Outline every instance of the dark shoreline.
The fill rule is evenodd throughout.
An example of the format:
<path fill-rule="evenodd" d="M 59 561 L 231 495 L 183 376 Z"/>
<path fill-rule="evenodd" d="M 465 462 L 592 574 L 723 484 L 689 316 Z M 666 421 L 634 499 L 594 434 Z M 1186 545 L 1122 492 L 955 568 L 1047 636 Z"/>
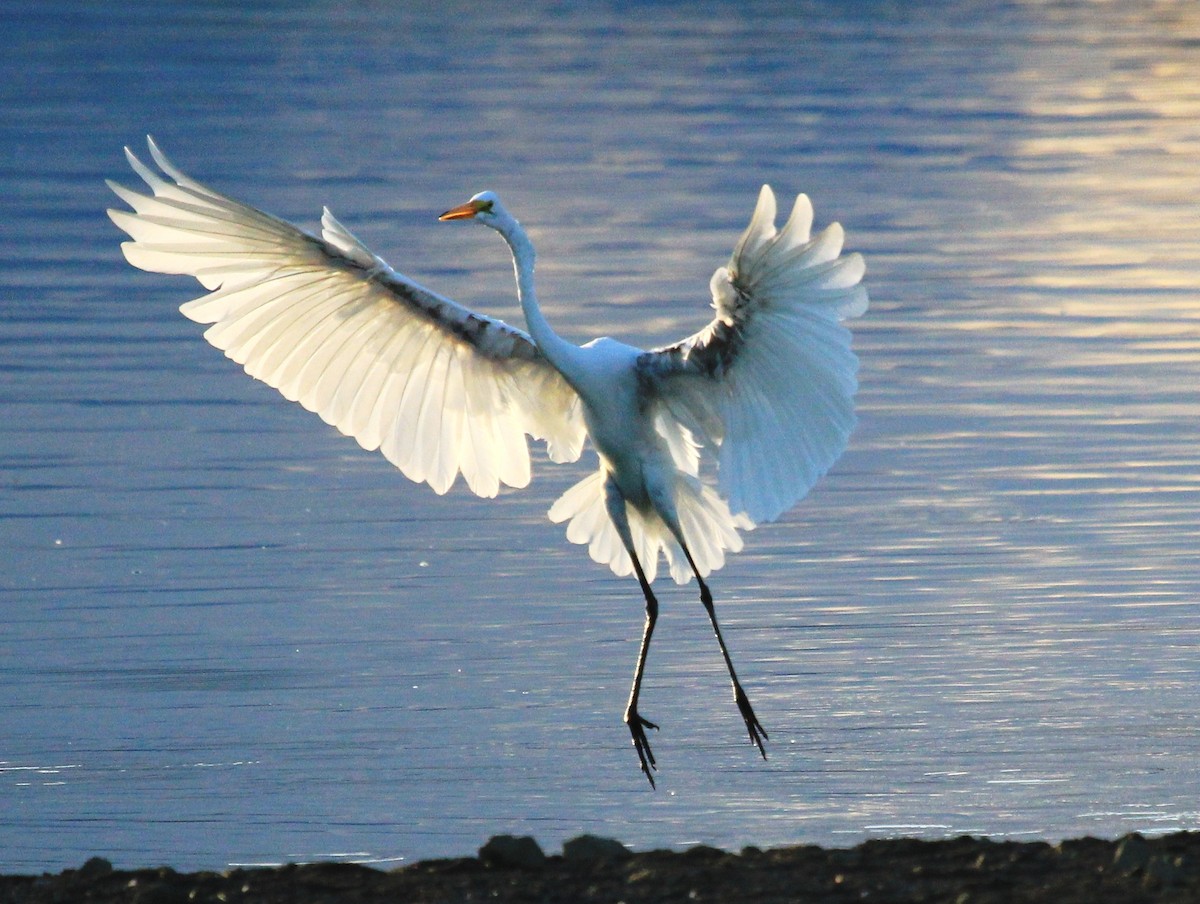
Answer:
<path fill-rule="evenodd" d="M 257 904 L 339 904 L 350 902 L 402 904 L 460 904 L 464 902 L 626 902 L 717 902 L 721 904 L 773 904 L 785 902 L 903 902 L 1091 904 L 1200 901 L 1200 832 L 1181 832 L 1151 839 L 1135 834 L 1111 841 L 1087 837 L 1058 843 L 997 841 L 974 837 L 932 841 L 909 839 L 870 840 L 848 850 L 801 846 L 730 853 L 711 848 L 630 853 L 614 841 L 587 837 L 566 843 L 563 855 L 545 856 L 531 839 L 497 838 L 481 848 L 480 857 L 425 861 L 388 871 L 344 863 L 322 863 L 183 874 L 168 868 L 115 871 L 107 861 L 95 857 L 78 869 L 38 876 L 0 876 L 0 904 L 186 904 L 210 902 Z"/>

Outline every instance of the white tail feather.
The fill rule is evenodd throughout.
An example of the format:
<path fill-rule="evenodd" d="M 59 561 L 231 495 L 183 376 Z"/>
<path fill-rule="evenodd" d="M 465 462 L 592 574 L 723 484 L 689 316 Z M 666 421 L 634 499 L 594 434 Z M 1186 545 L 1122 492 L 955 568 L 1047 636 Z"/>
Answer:
<path fill-rule="evenodd" d="M 744 543 L 737 531 L 754 529 L 755 524 L 746 516 L 732 514 L 723 499 L 713 490 L 692 477 L 682 474 L 677 476 L 674 499 L 684 539 L 702 578 L 724 566 L 726 552 L 740 552 Z M 549 510 L 549 519 L 556 523 L 567 522 L 566 536 L 570 542 L 588 546 L 590 556 L 595 562 L 608 565 L 617 576 L 624 576 L 633 573 L 632 562 L 606 510 L 605 472 L 601 470 L 589 475 L 566 491 Z M 692 575 L 687 560 L 667 525 L 656 512 L 627 505 L 628 520 L 638 558 L 648 580 L 652 582 L 657 575 L 661 555 L 665 557 L 668 570 L 676 583 L 685 584 Z"/>

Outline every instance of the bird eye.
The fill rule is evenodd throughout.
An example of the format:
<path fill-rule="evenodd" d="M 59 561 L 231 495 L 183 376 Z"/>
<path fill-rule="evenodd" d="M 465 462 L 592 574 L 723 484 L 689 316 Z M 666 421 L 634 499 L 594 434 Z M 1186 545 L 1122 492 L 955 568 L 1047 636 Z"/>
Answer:
<path fill-rule="evenodd" d="M 477 212 L 491 212 L 494 206 L 494 202 L 490 199 L 485 201 L 478 202 Z"/>

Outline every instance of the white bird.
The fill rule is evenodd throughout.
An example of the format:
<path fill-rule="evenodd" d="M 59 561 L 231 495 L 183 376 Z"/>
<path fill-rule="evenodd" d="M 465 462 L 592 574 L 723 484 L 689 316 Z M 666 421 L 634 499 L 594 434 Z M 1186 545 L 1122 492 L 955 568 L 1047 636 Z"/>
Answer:
<path fill-rule="evenodd" d="M 618 575 L 636 574 L 645 599 L 645 622 L 624 720 L 649 784 L 657 767 L 645 730 L 659 727 L 639 714 L 640 686 L 659 606 L 652 588 L 661 554 L 678 584 L 694 576 L 732 682 L 734 697 L 750 739 L 765 759 L 766 735 L 733 668 L 705 578 L 743 545 L 739 532 L 776 518 L 807 493 L 845 449 L 854 420 L 857 363 L 843 319 L 862 315 L 868 304 L 861 254 L 842 256 L 843 230 L 836 223 L 811 236 L 812 205 L 800 194 L 783 229 L 775 229 L 776 197 L 764 184 L 751 220 L 727 264 L 715 271 L 710 286 L 715 316 L 705 328 L 672 346 L 647 351 L 604 337 L 579 347 L 555 334 L 541 313 L 534 293 L 534 247 L 518 222 L 490 191 L 442 214 L 441 220 L 474 220 L 499 232 L 511 250 L 527 332 L 462 307 L 393 270 L 324 209 L 319 237 L 219 193 L 178 171 L 150 139 L 156 173 L 126 148 L 127 161 L 153 192 L 144 195 L 109 181 L 108 186 L 134 210 L 108 210 L 109 217 L 133 239 L 121 245 L 128 262 L 147 271 L 195 276 L 210 293 L 181 305 L 183 315 L 209 326 L 204 337 L 253 375 L 371 450 L 378 449 L 408 477 L 445 494 L 460 472 L 472 493 L 495 497 L 501 484 L 522 488 L 531 481 L 527 435 L 543 442 L 556 463 L 577 460 L 588 437 L 598 453 L 600 468 L 564 493 L 548 512 L 552 522 L 567 522 L 566 535 Z"/>

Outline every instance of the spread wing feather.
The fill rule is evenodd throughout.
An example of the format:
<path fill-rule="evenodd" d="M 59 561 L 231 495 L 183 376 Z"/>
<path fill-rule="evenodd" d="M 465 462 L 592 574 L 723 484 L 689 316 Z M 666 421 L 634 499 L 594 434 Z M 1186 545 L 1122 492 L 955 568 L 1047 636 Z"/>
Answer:
<path fill-rule="evenodd" d="M 852 400 L 857 387 L 857 363 L 843 319 L 860 316 L 868 307 L 867 291 L 860 283 L 866 267 L 860 254 L 841 256 L 844 234 L 837 223 L 811 236 L 812 206 L 805 194 L 799 196 L 783 229 L 775 229 L 776 201 L 769 187 L 763 186 L 752 218 L 728 264 L 715 272 L 710 285 L 716 316 L 703 330 L 673 346 L 646 353 L 639 362 L 648 397 L 716 456 L 717 485 L 731 512 L 757 522 L 773 520 L 805 494 L 843 452 L 855 420 Z"/>
<path fill-rule="evenodd" d="M 585 430 L 578 396 L 548 363 L 525 332 L 462 307 L 395 272 L 325 210 L 320 238 L 210 189 L 177 170 L 150 139 L 156 172 L 127 150 L 128 162 L 153 192 L 145 195 L 109 181 L 109 186 L 133 210 L 109 210 L 110 218 L 133 239 L 121 245 L 128 262 L 148 271 L 195 276 L 210 293 L 183 305 L 180 310 L 192 320 L 210 325 L 204 337 L 255 376 L 315 413 L 369 450 L 378 449 L 413 480 L 427 482 L 440 494 L 448 490 L 460 472 L 474 494 L 496 496 L 501 484 L 522 488 L 531 480 L 527 435 L 545 440 L 552 460 L 574 461 L 581 453 Z"/>

